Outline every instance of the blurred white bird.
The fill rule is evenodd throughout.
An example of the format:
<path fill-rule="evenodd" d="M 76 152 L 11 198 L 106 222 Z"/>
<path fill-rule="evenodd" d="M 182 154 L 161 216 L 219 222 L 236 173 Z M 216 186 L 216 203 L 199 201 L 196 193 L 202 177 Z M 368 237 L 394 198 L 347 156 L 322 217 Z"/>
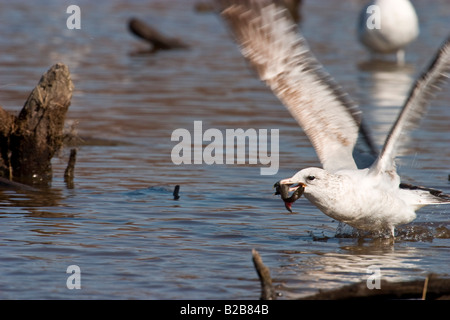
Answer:
<path fill-rule="evenodd" d="M 359 41 L 373 53 L 388 54 L 396 53 L 398 64 L 404 64 L 405 56 L 404 48 L 410 43 L 416 39 L 419 33 L 419 24 L 417 15 L 413 6 L 409 0 L 372 0 L 361 10 L 358 28 L 358 35 Z"/>
<path fill-rule="evenodd" d="M 353 153 L 360 131 L 361 115 L 358 107 L 334 81 L 312 54 L 296 26 L 284 8 L 270 1 L 260 0 L 236 0 L 221 13 L 233 32 L 243 54 L 256 69 L 260 77 L 274 92 L 302 127 L 315 149 L 323 168 L 307 168 L 300 171 L 290 178 L 281 180 L 276 186 L 288 209 L 302 194 L 328 216 L 358 229 L 374 231 L 388 230 L 393 237 L 395 226 L 411 222 L 416 216 L 416 210 L 426 205 L 450 203 L 450 198 L 439 191 L 422 187 L 415 187 L 402 184 L 396 170 L 394 160 L 401 139 L 420 119 L 425 114 L 429 101 L 450 72 L 450 38 L 442 45 L 428 69 L 416 80 L 402 109 L 386 140 L 382 150 L 369 166 L 358 170 Z M 288 194 L 293 191 L 292 197 Z"/>

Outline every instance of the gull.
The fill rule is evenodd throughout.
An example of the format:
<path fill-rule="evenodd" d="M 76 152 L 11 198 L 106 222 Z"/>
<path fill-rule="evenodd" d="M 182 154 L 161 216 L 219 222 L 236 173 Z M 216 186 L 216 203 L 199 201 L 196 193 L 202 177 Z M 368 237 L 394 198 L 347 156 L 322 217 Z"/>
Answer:
<path fill-rule="evenodd" d="M 419 33 L 419 26 L 417 14 L 413 6 L 409 0 L 372 0 L 361 10 L 359 19 L 358 32 L 358 38 L 360 42 L 372 52 L 384 54 L 396 53 L 397 61 L 398 64 L 404 64 L 405 56 L 404 48 L 410 43 L 416 39 Z"/>
<path fill-rule="evenodd" d="M 396 170 L 395 161 L 397 151 L 403 137 L 417 125 L 426 111 L 430 100 L 448 76 L 450 69 L 450 37 L 444 42 L 428 68 L 414 83 L 406 100 L 381 149 L 368 165 L 359 168 L 354 153 L 363 122 L 360 109 L 336 83 L 312 54 L 304 38 L 284 8 L 273 2 L 264 0 L 227 1 L 222 15 L 239 45 L 242 54 L 256 70 L 261 80 L 267 84 L 303 129 L 312 144 L 323 168 L 312 167 L 301 170 L 290 178 L 284 179 L 275 184 L 288 210 L 302 194 L 326 215 L 360 230 L 387 232 L 393 237 L 396 226 L 412 222 L 416 217 L 415 211 L 427 205 L 450 203 L 450 197 L 437 190 L 403 184 Z"/>

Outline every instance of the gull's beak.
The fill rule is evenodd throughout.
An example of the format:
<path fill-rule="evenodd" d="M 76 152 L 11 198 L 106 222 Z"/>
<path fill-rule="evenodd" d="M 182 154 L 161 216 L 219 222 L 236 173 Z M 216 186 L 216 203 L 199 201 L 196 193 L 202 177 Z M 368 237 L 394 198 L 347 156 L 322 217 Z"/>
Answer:
<path fill-rule="evenodd" d="M 276 195 L 280 194 L 283 201 L 284 201 L 286 209 L 290 212 L 292 212 L 291 206 L 296 200 L 300 198 L 303 193 L 305 186 L 303 183 L 298 183 L 296 186 L 292 187 L 295 183 L 291 178 L 287 179 L 284 179 L 274 184 L 275 189 L 276 187 Z M 289 195 L 289 192 L 293 192 L 292 195 Z"/>

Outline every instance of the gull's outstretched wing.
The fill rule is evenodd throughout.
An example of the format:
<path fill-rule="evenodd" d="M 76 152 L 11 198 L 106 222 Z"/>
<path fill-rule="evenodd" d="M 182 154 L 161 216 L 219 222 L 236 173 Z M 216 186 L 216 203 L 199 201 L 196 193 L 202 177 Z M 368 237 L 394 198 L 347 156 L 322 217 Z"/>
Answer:
<path fill-rule="evenodd" d="M 394 160 L 396 156 L 396 152 L 402 136 L 417 125 L 422 117 L 426 112 L 430 101 L 443 83 L 449 77 L 450 69 L 450 36 L 443 44 L 438 51 L 431 64 L 422 75 L 418 78 L 413 86 L 405 103 L 385 142 L 382 150 L 376 162 L 372 165 L 371 170 L 377 173 L 389 171 L 395 171 L 395 167 Z"/>
<path fill-rule="evenodd" d="M 222 11 L 222 15 L 232 31 L 243 55 L 247 58 L 258 73 L 261 80 L 265 82 L 282 102 L 304 130 L 311 142 L 324 168 L 329 171 L 333 172 L 340 169 L 355 169 L 356 167 L 352 154 L 353 149 L 357 140 L 361 119 L 360 110 L 350 98 L 334 81 L 312 54 L 305 40 L 298 31 L 298 27 L 293 21 L 284 7 L 270 1 L 260 0 L 225 0 L 228 6 Z"/>

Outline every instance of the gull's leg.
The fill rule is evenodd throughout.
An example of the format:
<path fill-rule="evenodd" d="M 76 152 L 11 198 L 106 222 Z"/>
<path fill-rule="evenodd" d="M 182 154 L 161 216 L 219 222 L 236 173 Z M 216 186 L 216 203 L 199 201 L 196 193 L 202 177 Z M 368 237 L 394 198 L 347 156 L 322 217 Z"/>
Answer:
<path fill-rule="evenodd" d="M 392 226 L 391 225 L 390 230 L 391 235 L 390 240 L 391 244 L 394 244 L 395 240 L 395 228 L 396 227 Z"/>
<path fill-rule="evenodd" d="M 399 49 L 401 50 L 398 50 L 396 54 L 397 62 L 398 65 L 403 66 L 405 62 L 405 51 L 403 49 Z"/>

